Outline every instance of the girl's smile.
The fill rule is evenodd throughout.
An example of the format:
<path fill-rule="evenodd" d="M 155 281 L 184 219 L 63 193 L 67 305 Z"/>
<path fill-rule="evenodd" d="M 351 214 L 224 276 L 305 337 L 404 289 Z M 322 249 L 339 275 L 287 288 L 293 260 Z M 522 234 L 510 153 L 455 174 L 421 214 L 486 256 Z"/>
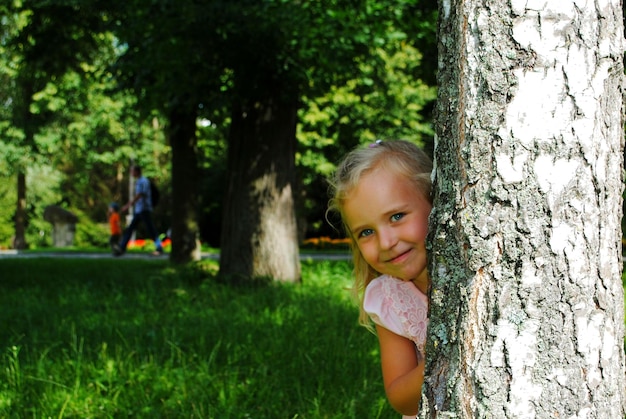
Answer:
<path fill-rule="evenodd" d="M 409 252 L 411 252 L 411 249 L 410 249 L 405 252 L 399 254 L 399 255 L 391 257 L 391 258 L 386 261 L 389 263 L 402 263 L 408 256 Z"/>

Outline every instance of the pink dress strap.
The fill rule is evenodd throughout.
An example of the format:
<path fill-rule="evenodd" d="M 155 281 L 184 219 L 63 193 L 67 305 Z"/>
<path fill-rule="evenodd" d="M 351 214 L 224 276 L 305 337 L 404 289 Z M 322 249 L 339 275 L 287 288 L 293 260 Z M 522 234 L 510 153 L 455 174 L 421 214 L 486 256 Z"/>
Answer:
<path fill-rule="evenodd" d="M 366 288 L 364 298 L 364 310 L 375 323 L 397 334 L 413 341 L 420 353 L 424 354 L 424 348 L 428 323 L 428 298 L 411 281 L 404 281 L 387 275 L 383 275 L 371 281 Z"/>

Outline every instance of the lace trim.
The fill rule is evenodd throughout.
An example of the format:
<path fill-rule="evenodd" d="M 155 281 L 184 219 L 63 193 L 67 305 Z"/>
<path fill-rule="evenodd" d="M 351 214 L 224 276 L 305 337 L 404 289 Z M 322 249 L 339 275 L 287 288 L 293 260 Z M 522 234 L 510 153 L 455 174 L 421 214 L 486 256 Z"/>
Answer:
<path fill-rule="evenodd" d="M 412 283 L 399 280 L 390 277 L 386 280 L 382 281 L 382 288 L 385 298 L 392 310 L 400 320 L 406 337 L 412 340 L 416 345 L 419 352 L 424 353 L 424 348 L 426 337 L 428 322 L 428 307 L 426 298 Z"/>

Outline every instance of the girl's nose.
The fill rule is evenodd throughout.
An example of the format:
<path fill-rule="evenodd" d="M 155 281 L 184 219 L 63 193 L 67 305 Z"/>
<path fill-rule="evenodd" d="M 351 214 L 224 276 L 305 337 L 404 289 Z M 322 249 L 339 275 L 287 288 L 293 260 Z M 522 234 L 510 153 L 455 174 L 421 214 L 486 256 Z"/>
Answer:
<path fill-rule="evenodd" d="M 397 244 L 398 240 L 397 236 L 392 228 L 387 228 L 378 230 L 379 247 L 384 250 L 391 249 Z"/>

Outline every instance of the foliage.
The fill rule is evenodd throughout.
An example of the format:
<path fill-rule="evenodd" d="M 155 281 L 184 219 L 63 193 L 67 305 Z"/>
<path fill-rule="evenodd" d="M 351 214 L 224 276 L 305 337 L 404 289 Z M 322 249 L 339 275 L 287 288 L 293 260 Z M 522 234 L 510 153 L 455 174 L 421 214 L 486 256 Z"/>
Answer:
<path fill-rule="evenodd" d="M 63 191 L 62 201 L 65 205 L 89 212 L 92 219 L 96 219 L 112 196 L 122 199 L 121 175 L 124 167 L 137 153 L 133 148 L 147 125 L 137 121 L 136 114 L 129 111 L 133 98 L 122 93 L 110 94 L 111 82 L 106 66 L 116 55 L 113 38 L 103 32 L 103 17 L 77 2 L 69 1 L 25 1 L 3 3 L 1 46 L 4 59 L 0 65 L 0 77 L 7 80 L 0 90 L 4 105 L 0 114 L 0 132 L 4 141 L 0 147 L 0 159 L 5 162 L 4 169 L 10 174 L 49 169 L 62 171 L 65 176 L 58 185 L 58 179 L 44 179 L 44 188 Z M 32 229 L 35 224 L 41 223 L 42 203 L 22 189 L 19 193 L 26 196 L 29 219 L 24 216 L 21 206 L 10 217 L 20 224 L 27 223 L 28 242 L 34 245 L 46 244 L 45 228 L 36 227 L 40 235 L 33 240 Z M 158 156 L 152 146 L 147 155 Z"/>
<path fill-rule="evenodd" d="M 264 77 L 289 81 L 302 99 L 298 137 L 300 143 L 297 159 L 300 183 L 298 211 L 304 236 L 335 235 L 322 216 L 326 195 L 325 178 L 332 169 L 337 157 L 352 146 L 378 138 L 409 137 L 426 144 L 430 139 L 429 114 L 433 91 L 431 79 L 436 6 L 418 0 L 289 2 L 275 0 L 191 2 L 156 1 L 149 4 L 137 1 L 29 1 L 3 3 L 0 73 L 0 171 L 8 180 L 20 166 L 58 172 L 60 177 L 40 178 L 41 187 L 61 195 L 54 200 L 98 223 L 104 221 L 107 202 L 126 200 L 128 193 L 127 168 L 131 160 L 142 164 L 146 175 L 157 178 L 164 200 L 154 215 L 160 232 L 170 228 L 171 180 L 170 171 L 171 150 L 164 135 L 169 123 L 162 112 L 192 101 L 201 120 L 212 124 L 197 127 L 199 158 L 202 173 L 199 177 L 201 240 L 218 245 L 222 211 L 221 205 L 226 177 L 225 153 L 231 102 L 268 84 Z M 19 81 L 30 74 L 38 74 L 29 108 L 36 120 L 36 135 L 25 143 L 25 132 L 15 120 Z M 31 217 L 27 230 L 28 242 L 45 245 L 47 224 L 37 218 L 45 203 L 29 192 L 27 200 Z M 16 199 L 13 186 L 0 196 L 0 245 L 9 245 Z M 29 71 L 24 57 L 41 58 L 42 72 Z M 66 48 L 44 47 L 63 36 L 74 37 Z M 34 44 L 24 49 L 20 43 L 30 33 Z M 52 33 L 61 26 L 64 33 Z"/>
<path fill-rule="evenodd" d="M 62 174 L 50 166 L 41 163 L 32 165 L 27 171 L 27 181 L 30 197 L 28 207 L 29 221 L 26 227 L 26 234 L 27 240 L 33 247 L 45 247 L 52 245 L 51 238 L 52 226 L 43 219 L 43 213 L 46 206 L 61 202 L 60 186 Z M 15 175 L 9 175 L 4 179 L 8 180 L 0 188 L 6 188 L 6 193 L 0 195 L 0 232 L 0 247 L 11 247 L 11 241 L 14 233 L 13 226 L 13 216 L 15 212 L 16 197 L 15 192 Z"/>
<path fill-rule="evenodd" d="M 101 63 L 83 64 L 83 73 L 68 72 L 54 83 L 49 83 L 46 91 L 35 95 L 34 107 L 48 109 L 56 103 L 61 103 L 55 111 L 55 119 L 48 124 L 37 138 L 37 144 L 41 154 L 49 156 L 54 164 L 62 170 L 65 176 L 62 185 L 64 199 L 96 221 L 102 220 L 109 202 L 126 200 L 128 183 L 124 180 L 131 162 L 142 165 L 145 174 L 166 183 L 169 178 L 169 148 L 166 144 L 158 114 L 154 113 L 143 120 L 135 108 L 136 98 L 124 91 L 113 92 L 114 86 L 105 66 L 116 57 L 113 49 L 114 39 L 109 35 L 101 37 L 100 54 L 97 58 Z"/>
<path fill-rule="evenodd" d="M 39 152 L 37 145 L 33 141 L 40 128 L 46 125 L 64 105 L 64 101 L 49 101 L 45 107 L 37 106 L 38 99 L 42 96 L 48 96 L 55 91 L 54 81 L 62 76 L 68 71 L 81 71 L 81 63 L 94 61 L 92 54 L 98 50 L 99 30 L 102 27 L 100 17 L 77 5 L 64 2 L 50 2 L 22 0 L 9 2 L 4 5 L 2 32 L 2 50 L 5 60 L 0 68 L 0 72 L 11 81 L 3 91 L 8 107 L 6 117 L 12 124 L 3 126 L 10 132 L 15 130 L 13 137 L 23 149 L 22 153 Z M 58 30 L 62 21 L 63 30 Z M 30 162 L 22 159 L 22 163 Z"/>
<path fill-rule="evenodd" d="M 412 141 L 430 151 L 432 147 L 433 132 L 430 120 L 426 119 L 428 109 L 436 98 L 436 89 L 416 77 L 422 61 L 422 54 L 401 38 L 387 45 L 385 49 L 379 48 L 373 51 L 381 64 L 378 68 L 369 61 L 361 61 L 359 76 L 340 86 L 335 86 L 325 95 L 307 100 L 305 108 L 300 111 L 300 123 L 298 132 L 299 148 L 296 160 L 301 171 L 302 193 L 301 206 L 306 218 L 312 222 L 307 227 L 307 236 L 329 235 L 333 236 L 342 235 L 341 231 L 328 224 L 325 215 L 327 199 L 319 199 L 327 196 L 327 180 L 335 168 L 338 158 L 357 145 L 370 143 L 378 139 L 404 139 Z"/>
<path fill-rule="evenodd" d="M 115 40 L 110 34 L 99 34 L 95 26 L 83 55 L 80 51 L 69 70 L 52 74 L 40 80 L 42 89 L 33 93 L 29 109 L 33 115 L 39 116 L 42 124 L 35 130 L 31 145 L 20 146 L 19 142 L 7 140 L 11 137 L 22 138 L 17 125 L 11 122 L 17 110 L 14 98 L 16 90 L 5 90 L 8 106 L 1 109 L 10 111 L 0 121 L 0 129 L 5 128 L 3 137 L 8 141 L 0 142 L 0 167 L 7 177 L 28 166 L 28 172 L 52 171 L 56 175 L 51 177 L 41 176 L 33 182 L 27 178 L 28 189 L 27 202 L 29 217 L 26 234 L 28 243 L 35 246 L 50 244 L 49 236 L 50 226 L 40 218 L 46 204 L 61 204 L 74 212 L 85 213 L 89 224 L 104 221 L 108 202 L 127 200 L 127 184 L 123 177 L 131 161 L 145 165 L 147 173 L 167 183 L 169 178 L 169 153 L 157 115 L 153 114 L 146 120 L 141 120 L 133 106 L 137 100 L 124 91 L 113 92 L 114 85 L 106 66 L 116 57 Z M 18 80 L 20 72 L 28 71 L 20 67 L 20 55 L 15 47 L 23 35 L 20 31 L 7 38 L 6 48 L 13 48 L 16 63 L 1 68 L 11 75 L 10 80 Z M 16 199 L 13 194 L 0 196 L 0 218 L 12 225 Z M 25 4 L 21 7 L 26 15 L 54 10 L 53 15 L 69 12 L 65 5 L 59 5 L 59 11 L 51 5 L 49 10 L 41 5 Z M 94 244 L 96 237 L 83 240 L 91 227 L 83 229 L 83 222 L 76 237 L 78 242 Z M 0 243 L 9 244 L 13 232 L 8 229 L 0 229 Z M 30 189 L 33 185 L 44 191 L 55 191 L 55 198 L 41 199 L 40 193 Z M 29 21 L 25 17 L 22 29 L 31 28 Z M 28 13 L 28 5 L 32 5 L 34 9 Z M 163 217 L 168 216 L 163 209 Z"/>
<path fill-rule="evenodd" d="M 13 221 L 13 215 L 15 211 L 15 204 L 17 200 L 17 197 L 15 189 L 15 179 L 10 175 L 10 171 L 6 160 L 0 159 L 0 175 L 5 181 L 0 183 L 0 248 L 6 248 L 11 247 L 11 238 L 14 234 Z M 0 149 L 4 143 L 0 141 Z"/>
<path fill-rule="evenodd" d="M 177 270 L 157 261 L 98 259 L 4 259 L 0 286 L 1 322 L 10 326 L 0 331 L 0 417 L 101 417 L 332 418 L 379 418 L 396 416 L 386 402 L 381 378 L 376 338 L 356 324 L 357 310 L 345 289 L 349 284 L 350 265 L 345 262 L 306 262 L 303 285 L 281 284 L 256 289 L 227 287 L 211 279 L 217 265 L 212 261 Z"/>
<path fill-rule="evenodd" d="M 86 215 L 78 226 L 77 243 L 95 245 L 103 240 L 95 235 L 96 223 L 106 221 L 106 209 L 110 201 L 126 202 L 127 196 L 127 170 L 132 160 L 146 168 L 145 173 L 158 179 L 165 190 L 169 182 L 169 153 L 157 115 L 147 121 L 141 121 L 133 108 L 132 97 L 122 93 L 110 95 L 109 87 L 102 83 L 99 73 L 84 78 L 75 73 L 70 72 L 53 84 L 48 84 L 46 91 L 35 96 L 33 107 L 49 109 L 52 103 L 62 102 L 60 108 L 55 111 L 56 118 L 35 136 L 35 143 L 39 152 L 31 160 L 27 173 L 37 176 L 33 179 L 27 175 L 29 219 L 27 230 L 27 242 L 35 246 L 49 245 L 50 226 L 41 218 L 46 205 L 60 204 L 71 211 Z M 10 227 L 15 209 L 14 181 L 6 187 L 13 193 L 0 195 L 0 216 Z M 11 160 L 9 147 L 0 147 L 0 167 L 8 180 L 12 178 Z M 0 229 L 0 243 L 8 244 L 13 233 L 12 229 Z M 166 224 L 160 220 L 167 217 L 167 204 L 159 207 L 159 224 Z M 90 231 L 94 231 L 93 237 L 88 238 Z"/>
<path fill-rule="evenodd" d="M 76 228 L 74 239 L 74 246 L 78 248 L 109 248 L 109 241 L 110 233 L 108 224 L 98 223 L 95 222 L 84 214 L 79 212 L 77 215 L 79 218 Z"/>

